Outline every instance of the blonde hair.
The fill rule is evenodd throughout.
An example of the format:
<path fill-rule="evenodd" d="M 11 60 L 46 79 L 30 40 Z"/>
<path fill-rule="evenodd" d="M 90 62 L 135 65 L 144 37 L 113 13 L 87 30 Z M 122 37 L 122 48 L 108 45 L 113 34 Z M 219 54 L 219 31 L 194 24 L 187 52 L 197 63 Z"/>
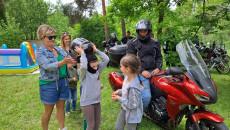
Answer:
<path fill-rule="evenodd" d="M 64 38 L 67 36 L 69 36 L 71 40 L 71 35 L 68 33 L 62 33 L 61 37 L 61 41 L 60 44 L 61 48 L 65 50 Z"/>
<path fill-rule="evenodd" d="M 37 36 L 39 40 L 41 40 L 48 34 L 54 33 L 57 31 L 55 29 L 48 25 L 44 24 L 40 25 L 37 31 Z"/>

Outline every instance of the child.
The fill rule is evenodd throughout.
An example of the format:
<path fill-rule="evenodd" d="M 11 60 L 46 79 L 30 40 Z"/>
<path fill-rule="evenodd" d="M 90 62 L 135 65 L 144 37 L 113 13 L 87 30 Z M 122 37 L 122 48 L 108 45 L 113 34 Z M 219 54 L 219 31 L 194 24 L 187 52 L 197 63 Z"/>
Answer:
<path fill-rule="evenodd" d="M 87 123 L 87 130 L 97 130 L 99 129 L 99 125 L 101 121 L 101 110 L 100 101 L 101 101 L 100 97 L 101 93 L 100 82 L 100 74 L 104 69 L 108 63 L 110 61 L 109 60 L 108 56 L 104 53 L 98 50 L 95 45 L 92 42 L 91 44 L 94 52 L 96 52 L 102 60 L 102 62 L 98 63 L 98 59 L 97 58 L 92 52 L 90 53 L 85 54 L 83 49 L 82 48 L 77 46 L 75 47 L 75 51 L 81 55 L 80 62 L 80 74 L 79 72 L 80 79 L 82 83 L 82 92 L 80 98 L 80 105 L 81 107 Z"/>
<path fill-rule="evenodd" d="M 141 94 L 144 89 L 144 88 L 141 82 L 138 77 L 139 77 L 140 66 L 140 62 L 139 58 L 134 55 L 130 54 L 132 55 L 127 55 L 121 59 L 120 64 L 121 68 L 120 69 L 125 77 L 122 88 L 112 93 L 112 98 L 116 103 L 117 101 L 121 102 L 121 110 L 117 119 L 117 122 L 115 128 L 117 130 L 124 130 L 125 123 L 127 126 L 127 130 L 136 130 L 137 124 L 141 122 L 142 117 L 143 113 L 143 107 L 142 98 Z M 117 96 L 121 94 L 121 97 Z"/>
<path fill-rule="evenodd" d="M 72 64 L 71 68 L 70 66 L 69 69 L 70 78 L 68 78 L 69 86 L 69 98 L 66 102 L 66 114 L 64 115 L 69 116 L 70 114 L 70 106 L 72 100 L 72 112 L 76 111 L 76 107 L 77 95 L 77 88 L 76 90 L 78 80 L 77 69 L 74 68 Z"/>

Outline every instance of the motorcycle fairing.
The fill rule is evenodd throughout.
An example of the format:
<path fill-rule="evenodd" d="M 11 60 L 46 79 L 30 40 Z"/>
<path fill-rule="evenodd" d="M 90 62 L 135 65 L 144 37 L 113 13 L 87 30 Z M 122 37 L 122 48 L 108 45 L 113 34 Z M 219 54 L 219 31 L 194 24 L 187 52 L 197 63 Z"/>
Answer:
<path fill-rule="evenodd" d="M 216 122 L 223 122 L 224 120 L 224 118 L 217 114 L 209 110 L 203 109 L 199 109 L 195 110 L 195 111 L 193 115 L 191 115 L 191 119 L 192 118 L 194 123 L 195 123 L 201 119 L 205 119 L 210 120 Z"/>
<path fill-rule="evenodd" d="M 192 78 L 198 87 L 211 96 L 212 100 L 210 103 L 215 103 L 217 100 L 217 94 L 215 86 L 211 78 L 211 76 L 207 67 L 200 55 L 199 53 L 190 40 L 187 40 L 177 44 L 176 48 L 179 55 L 181 61 L 184 66 L 185 67 L 190 78 Z"/>
<path fill-rule="evenodd" d="M 175 120 L 176 115 L 180 112 L 179 106 L 183 104 L 184 103 L 179 104 L 180 100 L 181 99 L 178 99 L 169 95 L 167 98 L 166 107 L 167 110 L 169 115 L 172 120 Z"/>
<path fill-rule="evenodd" d="M 199 106 L 203 106 L 203 105 L 199 100 L 198 102 L 197 98 L 193 95 L 196 94 L 202 95 L 210 97 L 209 95 L 198 87 L 197 86 L 193 81 L 193 80 L 189 78 L 187 81 L 186 76 L 183 77 L 183 82 L 179 83 L 175 83 L 172 79 L 174 78 L 169 78 L 162 76 L 158 76 L 160 77 L 154 77 L 151 79 L 151 83 L 154 83 L 154 85 L 165 93 L 166 93 L 167 96 L 166 107 L 169 115 L 172 120 L 175 120 L 176 115 L 181 111 L 179 108 L 180 106 L 188 104 Z"/>
<path fill-rule="evenodd" d="M 202 106 L 202 102 L 201 104 L 190 91 L 193 91 L 194 83 L 189 83 L 185 84 L 185 82 L 180 83 L 175 83 L 172 79 L 174 78 L 164 78 L 164 76 L 160 76 L 158 77 L 154 77 L 151 79 L 151 83 L 154 83 L 154 85 L 165 93 L 167 97 L 166 106 L 166 108 L 171 119 L 174 120 L 176 116 L 181 110 L 178 108 L 182 105 L 186 104 L 190 104 Z M 186 80 L 185 77 L 184 75 L 184 81 Z M 184 86 L 187 85 L 188 87 Z"/>

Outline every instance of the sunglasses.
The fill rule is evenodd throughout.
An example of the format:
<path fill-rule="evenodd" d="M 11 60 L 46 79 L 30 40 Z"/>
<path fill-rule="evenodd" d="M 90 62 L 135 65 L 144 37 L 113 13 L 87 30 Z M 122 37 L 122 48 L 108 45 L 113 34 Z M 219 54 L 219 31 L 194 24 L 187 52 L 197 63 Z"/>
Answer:
<path fill-rule="evenodd" d="M 50 40 L 52 40 L 54 38 L 55 40 L 57 36 L 43 36 L 49 39 Z"/>

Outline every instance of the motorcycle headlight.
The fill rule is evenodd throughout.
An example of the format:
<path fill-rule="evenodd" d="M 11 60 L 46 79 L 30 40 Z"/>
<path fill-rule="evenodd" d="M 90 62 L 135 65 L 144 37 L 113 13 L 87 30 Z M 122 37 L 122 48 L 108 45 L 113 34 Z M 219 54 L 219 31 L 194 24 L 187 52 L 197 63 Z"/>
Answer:
<path fill-rule="evenodd" d="M 211 102 L 211 98 L 206 96 L 194 94 L 194 95 L 200 102 L 207 103 Z"/>

